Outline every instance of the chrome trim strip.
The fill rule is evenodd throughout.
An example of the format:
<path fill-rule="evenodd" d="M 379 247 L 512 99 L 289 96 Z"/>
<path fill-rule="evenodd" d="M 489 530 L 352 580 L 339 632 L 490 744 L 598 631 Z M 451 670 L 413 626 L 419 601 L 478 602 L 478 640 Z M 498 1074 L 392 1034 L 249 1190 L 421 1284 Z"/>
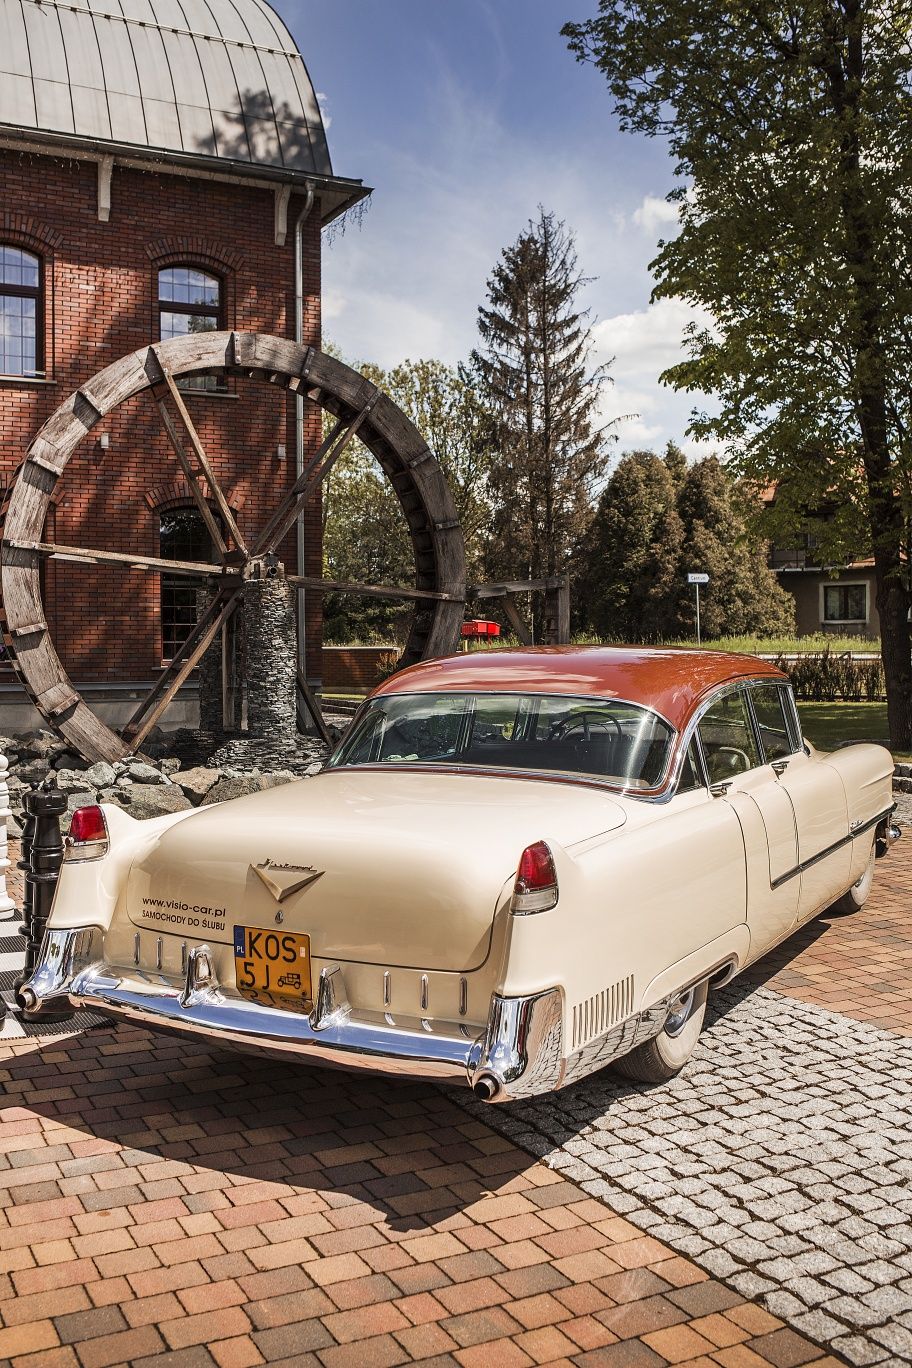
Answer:
<path fill-rule="evenodd" d="M 813 856 L 801 862 L 790 870 L 770 882 L 771 889 L 776 889 L 809 868 L 826 858 L 891 816 L 894 805 L 851 831 L 846 835 Z"/>

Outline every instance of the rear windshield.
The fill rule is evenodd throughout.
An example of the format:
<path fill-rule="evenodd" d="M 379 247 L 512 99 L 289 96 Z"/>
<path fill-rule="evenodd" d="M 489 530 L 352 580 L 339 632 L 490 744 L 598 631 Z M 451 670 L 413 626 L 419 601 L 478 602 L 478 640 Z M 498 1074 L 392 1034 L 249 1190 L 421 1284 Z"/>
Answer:
<path fill-rule="evenodd" d="M 364 765 L 426 765 L 567 773 L 598 777 L 613 786 L 635 789 L 653 789 L 660 784 L 668 764 L 674 733 L 667 723 L 641 706 L 617 700 L 517 694 L 446 693 L 384 696 L 371 700 L 331 761 L 332 767 Z"/>

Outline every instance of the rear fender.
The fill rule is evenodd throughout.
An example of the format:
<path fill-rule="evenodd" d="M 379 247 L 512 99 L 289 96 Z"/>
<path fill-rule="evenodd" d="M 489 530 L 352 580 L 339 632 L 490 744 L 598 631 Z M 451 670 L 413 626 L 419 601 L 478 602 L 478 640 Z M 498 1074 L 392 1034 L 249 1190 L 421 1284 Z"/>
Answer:
<path fill-rule="evenodd" d="M 94 925 L 107 930 L 117 909 L 133 861 L 155 843 L 162 831 L 191 814 L 193 809 L 139 822 L 116 805 L 103 804 L 102 808 L 109 832 L 109 852 L 100 859 L 80 861 L 64 861 L 57 884 L 48 927 L 54 931 Z"/>

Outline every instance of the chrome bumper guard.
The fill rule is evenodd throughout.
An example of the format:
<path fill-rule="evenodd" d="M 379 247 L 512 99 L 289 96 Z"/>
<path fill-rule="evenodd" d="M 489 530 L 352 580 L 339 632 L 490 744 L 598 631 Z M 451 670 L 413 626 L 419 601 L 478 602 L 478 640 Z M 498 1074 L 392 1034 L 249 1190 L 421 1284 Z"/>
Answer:
<path fill-rule="evenodd" d="M 27 1009 L 67 1003 L 75 1008 L 94 1009 L 149 1028 L 304 1062 L 471 1086 L 481 1100 L 502 1102 L 551 1091 L 565 1082 L 562 1054 L 562 993 L 557 987 L 528 997 L 507 998 L 494 994 L 486 1031 L 462 1023 L 440 1022 L 353 1010 L 346 997 L 341 966 L 321 970 L 313 1011 L 308 1015 L 262 1005 L 224 990 L 217 981 L 211 949 L 202 944 L 189 952 L 184 979 L 110 965 L 103 961 L 103 933 L 97 926 L 68 930 L 49 930 L 45 935 L 36 969 L 20 992 Z"/>

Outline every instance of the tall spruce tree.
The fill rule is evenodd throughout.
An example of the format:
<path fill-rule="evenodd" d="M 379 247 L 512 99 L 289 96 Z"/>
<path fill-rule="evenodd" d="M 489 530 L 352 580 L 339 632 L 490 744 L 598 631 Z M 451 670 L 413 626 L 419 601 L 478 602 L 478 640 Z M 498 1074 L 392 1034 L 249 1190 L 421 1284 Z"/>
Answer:
<path fill-rule="evenodd" d="M 651 642 L 692 637 L 695 629 L 694 598 L 685 578 L 690 570 L 709 574 L 709 583 L 701 597 L 703 633 L 707 639 L 730 634 L 771 635 L 795 630 L 794 598 L 781 588 L 767 564 L 767 544 L 752 518 L 748 494 L 714 456 L 688 466 L 680 448 L 670 442 L 663 460 L 647 450 L 625 453 L 604 489 L 594 517 L 575 558 L 574 592 L 577 625 L 606 639 Z"/>
<path fill-rule="evenodd" d="M 591 364 L 592 347 L 588 314 L 576 302 L 584 281 L 579 270 L 573 235 L 555 215 L 541 209 L 537 219 L 503 252 L 487 283 L 487 304 L 479 308 L 478 323 L 481 345 L 471 356 L 488 408 L 494 416 L 498 452 L 490 471 L 491 523 L 485 565 L 490 578 L 545 577 L 566 571 L 572 548 L 591 517 L 593 493 L 607 466 L 605 430 L 598 425 L 597 411 L 608 368 Z"/>
<path fill-rule="evenodd" d="M 574 559 L 573 600 L 578 624 L 592 630 L 605 640 L 659 641 L 676 635 L 683 528 L 676 506 L 676 486 L 671 472 L 663 460 L 650 451 L 633 451 L 625 454 L 612 474 L 600 498 L 595 515 Z"/>
<path fill-rule="evenodd" d="M 690 359 L 666 373 L 674 385 L 717 395 L 718 413 L 699 417 L 692 430 L 717 437 L 759 485 L 786 480 L 797 508 L 811 510 L 857 486 L 862 471 L 862 500 L 875 567 L 891 740 L 899 750 L 912 748 L 912 656 L 909 620 L 910 596 L 904 553 L 907 490 L 912 489 L 912 121 L 908 116 L 912 61 L 909 8 L 896 0 L 795 0 L 793 4 L 692 0 L 600 0 L 595 18 L 564 27 L 573 51 L 603 71 L 622 127 L 667 139 L 679 179 L 671 198 L 680 206 L 681 230 L 654 261 L 659 296 L 684 298 L 708 310 L 715 327 L 692 332 Z"/>

